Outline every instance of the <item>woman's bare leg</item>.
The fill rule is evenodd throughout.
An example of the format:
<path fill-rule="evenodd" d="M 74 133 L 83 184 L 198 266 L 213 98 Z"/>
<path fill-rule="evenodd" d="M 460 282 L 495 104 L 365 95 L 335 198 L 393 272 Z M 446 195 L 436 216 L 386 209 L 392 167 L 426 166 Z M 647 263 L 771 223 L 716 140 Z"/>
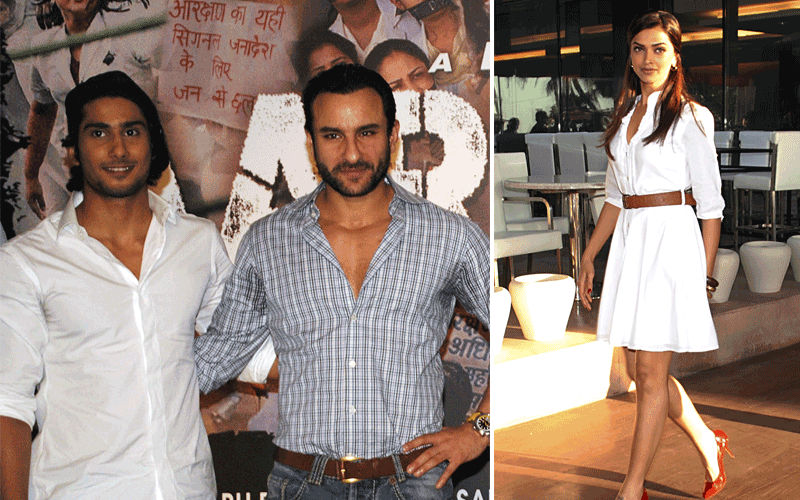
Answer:
<path fill-rule="evenodd" d="M 701 461 L 706 470 L 706 481 L 713 481 L 719 473 L 719 468 L 717 460 L 717 445 L 714 433 L 705 423 L 702 419 L 680 383 L 674 377 L 670 376 L 669 381 L 670 400 L 669 411 L 669 416 L 689 437 L 700 455 Z"/>
<path fill-rule="evenodd" d="M 716 478 L 719 473 L 719 469 L 717 461 L 717 445 L 713 432 L 704 422 L 678 380 L 670 375 L 668 377 L 669 391 L 669 404 L 668 417 L 686 433 L 699 453 L 702 465 L 706 470 L 706 480 L 711 481 Z M 636 352 L 625 349 L 629 377 L 635 380 L 635 368 Z"/>
<path fill-rule="evenodd" d="M 636 398 L 637 402 L 635 426 L 630 460 L 625 480 L 617 496 L 617 500 L 641 500 L 646 474 L 650 467 L 662 435 L 670 404 L 669 377 L 668 371 L 673 352 L 654 352 L 638 351 L 634 353 L 635 363 Z"/>

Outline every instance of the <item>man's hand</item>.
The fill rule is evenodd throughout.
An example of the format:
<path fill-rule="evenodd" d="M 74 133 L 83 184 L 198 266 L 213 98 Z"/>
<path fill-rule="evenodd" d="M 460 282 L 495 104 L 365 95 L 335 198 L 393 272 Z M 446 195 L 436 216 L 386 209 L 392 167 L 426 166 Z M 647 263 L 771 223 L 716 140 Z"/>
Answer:
<path fill-rule="evenodd" d="M 428 445 L 432 445 L 427 449 L 408 466 L 407 472 L 417 477 L 422 476 L 434 467 L 446 460 L 450 463 L 436 484 L 436 489 L 441 489 L 450 477 L 460 465 L 476 458 L 484 451 L 489 444 L 489 436 L 481 436 L 473 427 L 470 422 L 457 427 L 444 427 L 441 431 L 420 436 L 404 445 L 402 452 L 406 453 L 416 448 Z"/>
<path fill-rule="evenodd" d="M 46 208 L 44 199 L 42 186 L 39 180 L 35 178 L 25 178 L 26 192 L 26 199 L 31 208 L 40 219 L 45 219 L 45 212 Z"/>

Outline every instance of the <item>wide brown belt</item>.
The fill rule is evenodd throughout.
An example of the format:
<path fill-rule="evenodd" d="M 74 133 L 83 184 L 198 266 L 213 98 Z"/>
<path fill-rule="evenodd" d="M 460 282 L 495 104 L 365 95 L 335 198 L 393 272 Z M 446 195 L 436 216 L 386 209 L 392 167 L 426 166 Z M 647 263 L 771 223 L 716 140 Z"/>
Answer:
<path fill-rule="evenodd" d="M 361 459 L 346 457 L 339 459 L 328 459 L 323 474 L 327 476 L 336 478 L 346 483 L 356 482 L 365 479 L 391 476 L 396 474 L 394 460 L 390 457 L 386 457 L 370 459 Z M 311 471 L 315 460 L 316 456 L 292 451 L 277 447 L 274 458 L 279 463 L 305 471 Z M 422 448 L 398 456 L 404 471 L 411 462 L 421 454 L 426 448 Z"/>
<path fill-rule="evenodd" d="M 661 193 L 646 195 L 623 195 L 622 200 L 624 209 L 632 209 L 652 207 L 662 206 L 679 205 L 683 204 L 688 205 L 696 205 L 696 201 L 690 192 L 685 192 L 685 203 L 682 203 L 681 191 L 674 191 L 672 192 Z"/>

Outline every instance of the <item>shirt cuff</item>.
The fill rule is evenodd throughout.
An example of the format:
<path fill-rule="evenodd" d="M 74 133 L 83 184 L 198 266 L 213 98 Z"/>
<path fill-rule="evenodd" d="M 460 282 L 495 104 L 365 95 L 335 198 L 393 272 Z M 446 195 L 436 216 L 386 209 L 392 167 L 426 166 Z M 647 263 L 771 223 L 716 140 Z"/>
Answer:
<path fill-rule="evenodd" d="M 271 337 L 268 337 L 237 378 L 239 381 L 259 384 L 263 384 L 266 380 L 273 365 L 277 357 L 274 349 L 274 345 Z"/>
<path fill-rule="evenodd" d="M 4 400 L 0 402 L 0 416 L 8 417 L 25 422 L 32 429 L 35 423 L 35 400 L 31 400 L 7 399 L 4 398 Z"/>

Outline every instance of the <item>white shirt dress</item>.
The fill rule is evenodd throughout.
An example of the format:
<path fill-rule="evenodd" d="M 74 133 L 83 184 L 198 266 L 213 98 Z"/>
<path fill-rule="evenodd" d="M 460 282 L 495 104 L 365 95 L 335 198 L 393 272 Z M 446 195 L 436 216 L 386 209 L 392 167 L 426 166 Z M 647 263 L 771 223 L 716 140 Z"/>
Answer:
<path fill-rule="evenodd" d="M 678 121 L 670 130 L 663 144 L 657 140 L 645 146 L 644 141 L 655 129 L 654 117 L 659 93 L 649 96 L 646 112 L 636 133 L 628 144 L 626 137 L 633 110 L 625 117 L 610 147 L 615 159 L 609 161 L 606 183 L 607 202 L 621 208 L 611 244 L 599 309 L 597 338 L 612 345 L 647 351 L 700 352 L 718 349 L 718 343 L 706 293 L 706 258 L 698 220 L 721 218 L 724 204 L 714 142 L 714 120 L 709 110 L 696 104 L 692 108 L 686 104 Z M 664 206 L 633 209 L 622 209 L 622 195 L 643 195 L 691 189 L 697 204 L 696 211 L 689 205 Z"/>

